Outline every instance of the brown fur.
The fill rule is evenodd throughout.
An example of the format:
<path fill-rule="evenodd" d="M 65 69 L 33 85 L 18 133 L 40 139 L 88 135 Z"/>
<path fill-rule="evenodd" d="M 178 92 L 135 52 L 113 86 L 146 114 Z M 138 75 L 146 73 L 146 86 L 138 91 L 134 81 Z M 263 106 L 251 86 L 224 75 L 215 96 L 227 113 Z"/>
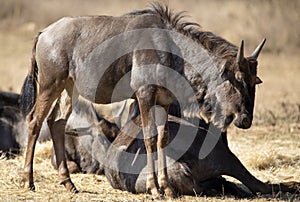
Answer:
<path fill-rule="evenodd" d="M 187 79 L 199 98 L 198 102 L 201 107 L 192 113 L 197 116 L 215 124 L 223 130 L 236 118 L 235 125 L 242 128 L 247 128 L 251 126 L 254 101 L 255 83 L 251 83 L 250 90 L 248 85 L 256 73 L 256 64 L 250 65 L 252 61 L 256 62 L 256 58 L 251 57 L 248 59 L 243 57 L 243 46 L 238 50 L 224 40 L 207 32 L 199 32 L 194 28 L 187 28 L 191 23 L 179 23 L 182 14 L 172 14 L 167 7 L 155 5 L 149 14 L 145 11 L 120 17 L 98 16 L 63 18 L 44 29 L 39 35 L 33 49 L 32 67 L 25 81 L 22 91 L 23 100 L 25 112 L 32 107 L 27 117 L 28 127 L 28 144 L 26 153 L 23 180 L 30 189 L 34 189 L 33 176 L 33 161 L 35 144 L 43 122 L 53 103 L 57 100 L 47 122 L 49 126 L 55 150 L 58 172 L 62 182 L 69 191 L 77 191 L 70 178 L 66 164 L 64 142 L 64 135 L 66 123 L 72 111 L 72 103 L 80 95 L 91 101 L 104 104 L 112 102 L 112 94 L 117 83 L 125 74 L 131 71 L 130 79 L 125 85 L 135 91 L 133 98 L 137 99 L 140 107 L 144 138 L 147 154 L 148 173 L 147 178 L 147 191 L 158 196 L 161 192 L 168 196 L 174 196 L 174 192 L 168 181 L 165 150 L 169 138 L 168 125 L 165 112 L 169 112 L 169 105 L 177 98 L 167 89 L 161 86 L 167 82 L 167 74 L 164 74 L 164 67 L 168 67 L 180 74 Z M 107 46 L 104 52 L 94 58 L 88 58 L 89 54 L 114 36 L 132 31 L 144 29 L 153 28 L 164 30 L 176 30 L 197 41 L 201 48 L 207 49 L 209 60 L 197 65 L 197 71 L 170 53 L 171 47 L 177 47 L 175 41 L 166 33 L 160 34 L 158 38 L 156 33 L 140 35 L 144 38 L 131 43 L 136 46 L 149 44 L 153 47 L 133 51 L 120 57 L 111 63 L 108 69 L 103 69 L 108 60 L 118 51 Z M 153 152 L 158 151 L 158 168 L 160 172 L 156 175 L 154 171 L 154 159 Z M 204 69 L 210 77 L 204 82 L 198 72 Z M 239 70 L 246 76 L 238 80 L 234 74 Z M 150 64 L 155 64 L 147 74 L 142 67 Z M 35 100 L 36 92 L 36 77 L 38 71 L 39 91 Z M 148 82 L 154 74 L 154 80 L 161 76 L 154 84 Z M 203 90 L 203 83 L 207 83 L 208 91 Z M 153 110 L 155 105 L 161 105 L 160 110 Z M 157 46 L 163 47 L 164 51 L 156 50 Z M 220 76 L 224 82 L 213 84 L 219 80 Z M 94 65 L 101 65 L 97 69 L 93 69 Z M 103 75 L 96 71 L 103 70 Z M 227 57 L 220 57 L 221 53 Z M 211 65 L 216 66 L 215 70 Z M 66 93 L 61 94 L 65 89 Z"/>

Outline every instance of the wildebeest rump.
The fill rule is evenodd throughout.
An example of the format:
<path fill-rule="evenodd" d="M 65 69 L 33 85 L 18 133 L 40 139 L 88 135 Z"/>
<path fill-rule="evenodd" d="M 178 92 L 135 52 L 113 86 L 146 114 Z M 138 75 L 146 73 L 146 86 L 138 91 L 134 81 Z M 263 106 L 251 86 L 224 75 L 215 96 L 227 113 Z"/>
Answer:
<path fill-rule="evenodd" d="M 67 120 L 72 110 L 72 101 L 77 98 L 78 94 L 97 103 L 111 103 L 115 85 L 125 74 L 130 72 L 130 77 L 125 85 L 134 91 L 133 98 L 137 99 L 140 106 L 141 112 L 144 139 L 147 151 L 147 161 L 149 172 L 147 179 L 148 191 L 155 195 L 159 194 L 160 190 L 170 197 L 174 193 L 168 182 L 165 151 L 163 148 L 167 145 L 169 137 L 167 122 L 162 116 L 158 122 L 152 118 L 154 112 L 150 110 L 155 105 L 161 105 L 167 113 L 170 105 L 177 98 L 163 85 L 168 82 L 165 66 L 186 79 L 193 90 L 194 95 L 189 95 L 187 101 L 196 100 L 194 107 L 187 107 L 192 114 L 207 121 L 211 121 L 222 130 L 226 130 L 229 124 L 235 119 L 235 125 L 242 128 L 249 128 L 252 122 L 255 87 L 260 81 L 256 74 L 257 58 L 265 41 L 260 44 L 250 57 L 245 58 L 243 40 L 238 48 L 225 40 L 209 32 L 204 32 L 195 27 L 195 23 L 181 22 L 182 14 L 172 14 L 168 8 L 156 3 L 151 10 L 134 12 L 120 17 L 98 16 L 64 18 L 54 23 L 39 33 L 33 46 L 31 70 L 25 80 L 22 90 L 22 109 L 27 113 L 28 129 L 28 142 L 25 161 L 23 181 L 30 189 L 34 189 L 33 174 L 33 161 L 35 144 L 43 122 L 48 113 L 53 102 L 59 98 L 54 109 L 48 119 L 48 123 L 53 141 L 60 178 L 67 189 L 71 191 L 77 191 L 70 178 L 66 163 L 63 136 Z M 129 34 L 141 29 L 148 31 L 137 37 L 133 41 L 123 40 L 123 45 L 136 45 L 129 53 L 118 56 L 116 50 L 107 45 L 105 51 L 99 52 L 97 57 L 88 57 L 91 52 L 113 37 L 122 34 Z M 173 39 L 168 32 L 160 30 L 175 31 L 194 41 L 207 57 L 203 59 L 203 54 L 196 55 L 190 50 L 185 52 L 194 58 L 197 63 L 192 65 L 171 54 L 172 49 L 181 52 L 185 51 Z M 153 151 L 157 149 L 160 170 L 157 179 L 154 172 Z M 113 56 L 119 57 L 107 68 L 107 59 Z M 101 77 L 93 68 L 94 64 L 105 74 Z M 208 78 L 202 78 L 201 72 L 208 70 Z M 144 67 L 152 63 L 150 71 Z M 146 44 L 152 47 L 136 48 Z M 39 82 L 39 92 L 37 95 L 37 78 Z M 63 90 L 68 91 L 64 96 L 60 95 Z M 154 83 L 148 82 L 150 78 L 154 79 Z M 150 32 L 153 28 L 157 32 Z M 215 81 L 224 81 L 219 83 Z"/>

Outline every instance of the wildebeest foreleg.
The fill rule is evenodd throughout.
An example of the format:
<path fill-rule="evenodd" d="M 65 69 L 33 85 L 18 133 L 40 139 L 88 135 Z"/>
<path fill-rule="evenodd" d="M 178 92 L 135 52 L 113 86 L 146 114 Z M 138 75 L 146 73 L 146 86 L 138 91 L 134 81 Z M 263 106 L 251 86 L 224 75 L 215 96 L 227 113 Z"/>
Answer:
<path fill-rule="evenodd" d="M 155 105 L 156 99 L 155 94 L 157 89 L 153 86 L 144 86 L 139 88 L 139 89 L 136 93 L 139 105 L 140 110 L 143 129 L 144 139 L 147 155 L 147 178 L 146 183 L 147 191 L 156 196 L 160 196 L 156 175 L 155 177 L 154 153 L 156 149 L 157 139 L 157 132 L 155 123 L 154 119 L 155 111 L 150 109 Z"/>
<path fill-rule="evenodd" d="M 158 182 L 161 189 L 163 191 L 166 196 L 175 197 L 173 189 L 170 187 L 169 182 L 167 171 L 166 154 L 165 149 L 169 141 L 169 131 L 167 119 L 167 113 L 169 109 L 168 105 L 163 107 L 155 107 L 155 121 L 157 126 L 158 134 L 157 148 L 158 156 Z"/>
<path fill-rule="evenodd" d="M 157 92 L 161 90 L 157 86 L 147 85 L 149 86 L 144 86 L 139 89 L 136 94 L 138 98 L 139 107 L 140 107 L 143 128 L 144 140 L 147 152 L 147 165 L 148 169 L 147 178 L 147 190 L 151 192 L 154 195 L 158 195 L 161 190 L 166 196 L 171 197 L 175 196 L 174 192 L 170 186 L 168 178 L 165 148 L 167 146 L 169 139 L 169 134 L 168 127 L 167 116 L 169 105 L 165 104 L 162 104 L 163 108 L 154 104 L 159 103 L 169 103 L 165 100 L 160 97 L 162 96 L 157 96 Z M 154 154 L 157 148 L 158 160 L 158 180 L 155 175 Z"/>
<path fill-rule="evenodd" d="M 253 194 L 258 194 L 256 193 L 265 194 L 276 194 L 281 191 L 284 192 L 288 192 L 292 193 L 296 192 L 296 190 L 300 188 L 299 183 L 292 182 L 288 183 L 272 184 L 262 182 L 253 176 L 244 166 L 239 160 L 233 153 L 229 151 L 227 154 L 228 154 L 226 161 L 226 165 L 231 165 L 227 167 L 227 169 L 226 174 L 231 176 L 239 180 L 240 181 L 250 189 Z"/>
<path fill-rule="evenodd" d="M 61 96 L 59 100 L 57 102 L 47 121 L 51 134 L 52 139 L 56 158 L 56 165 L 58 169 L 58 173 L 61 180 L 61 184 L 65 186 L 67 190 L 73 192 L 77 192 L 77 190 L 70 178 L 69 172 L 66 161 L 65 152 L 65 128 L 67 121 L 67 120 L 70 115 L 72 111 L 72 109 L 71 96 L 67 94 L 65 90 Z"/>

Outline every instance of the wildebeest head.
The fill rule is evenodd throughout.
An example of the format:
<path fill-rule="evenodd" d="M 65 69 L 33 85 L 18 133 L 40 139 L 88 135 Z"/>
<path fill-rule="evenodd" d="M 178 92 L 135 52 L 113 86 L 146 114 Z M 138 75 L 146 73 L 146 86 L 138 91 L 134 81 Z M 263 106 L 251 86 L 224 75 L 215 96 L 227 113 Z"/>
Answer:
<path fill-rule="evenodd" d="M 252 125 L 253 115 L 254 102 L 255 98 L 255 85 L 262 83 L 261 79 L 257 75 L 257 59 L 260 52 L 266 40 L 264 39 L 259 45 L 253 53 L 248 57 L 244 57 L 244 42 L 242 41 L 236 56 L 226 62 L 223 67 L 221 76 L 223 81 L 216 89 L 215 93 L 216 99 L 216 113 L 211 119 L 218 119 L 217 116 L 225 117 L 224 123 L 222 125 L 224 129 L 234 120 L 234 125 L 238 127 L 238 128 L 247 129 Z"/>

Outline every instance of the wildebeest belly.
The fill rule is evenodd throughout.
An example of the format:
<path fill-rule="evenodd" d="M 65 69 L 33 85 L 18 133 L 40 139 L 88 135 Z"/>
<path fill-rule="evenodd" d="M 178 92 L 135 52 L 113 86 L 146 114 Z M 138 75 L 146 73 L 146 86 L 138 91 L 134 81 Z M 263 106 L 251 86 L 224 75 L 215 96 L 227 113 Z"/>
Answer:
<path fill-rule="evenodd" d="M 131 72 L 131 64 L 130 60 L 127 59 L 131 57 L 131 53 L 118 59 L 112 64 L 103 71 L 103 67 L 99 66 L 96 70 L 87 67 L 83 75 L 88 77 L 85 79 L 81 79 L 81 76 L 78 76 L 75 82 L 75 85 L 80 95 L 93 102 L 101 104 L 106 104 L 121 101 L 132 97 L 133 93 L 134 93 L 130 86 Z"/>

